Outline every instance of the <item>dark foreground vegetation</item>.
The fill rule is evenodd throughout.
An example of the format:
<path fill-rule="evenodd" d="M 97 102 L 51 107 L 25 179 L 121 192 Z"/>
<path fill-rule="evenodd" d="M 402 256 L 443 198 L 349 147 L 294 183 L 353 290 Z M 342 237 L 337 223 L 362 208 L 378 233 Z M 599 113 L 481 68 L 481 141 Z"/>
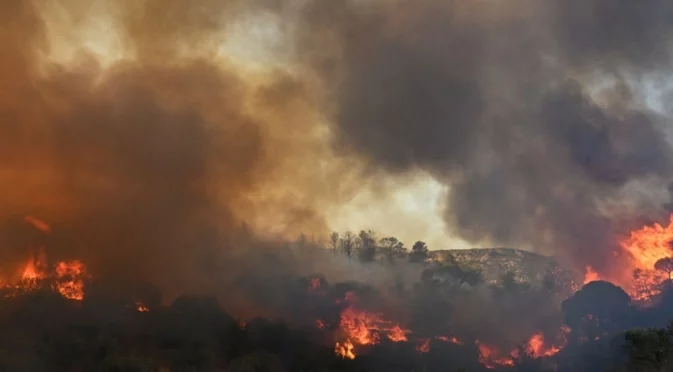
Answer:
<path fill-rule="evenodd" d="M 419 353 L 414 342 L 381 342 L 353 360 L 345 360 L 334 355 L 332 340 L 332 328 L 322 329 L 259 318 L 243 323 L 226 313 L 216 299 L 208 297 L 180 297 L 168 306 L 162 306 L 157 292 L 147 286 L 141 308 L 130 298 L 94 292 L 83 301 L 69 301 L 50 290 L 36 291 L 0 300 L 0 371 L 34 372 L 47 371 L 227 371 L 235 372 L 348 371 L 438 371 L 447 372 L 488 370 L 478 362 L 480 352 L 468 341 L 462 345 L 433 341 L 429 353 Z M 523 352 L 514 365 L 494 368 L 505 371 L 625 371 L 671 371 L 673 360 L 673 327 L 658 329 L 640 327 L 661 322 L 671 315 L 673 292 L 665 292 L 660 305 L 644 310 L 630 306 L 628 297 L 617 287 L 605 282 L 592 282 L 563 303 L 564 319 L 572 328 L 567 346 L 553 357 L 535 359 Z M 291 279 L 299 287 L 305 285 L 310 278 Z M 307 305 L 311 295 L 296 299 L 303 305 Z M 339 291 L 339 285 L 329 286 L 330 290 Z M 587 320 L 587 313 L 593 314 L 591 321 Z M 327 318 L 330 310 L 322 310 Z"/>

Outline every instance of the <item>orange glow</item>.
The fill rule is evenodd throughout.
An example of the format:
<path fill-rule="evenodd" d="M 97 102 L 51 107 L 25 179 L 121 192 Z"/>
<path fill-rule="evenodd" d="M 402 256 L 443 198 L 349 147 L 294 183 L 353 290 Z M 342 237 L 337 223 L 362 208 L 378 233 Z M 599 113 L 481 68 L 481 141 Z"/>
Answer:
<path fill-rule="evenodd" d="M 139 312 L 148 312 L 150 311 L 149 307 L 145 305 L 142 303 L 137 303 L 136 306 L 136 310 Z"/>
<path fill-rule="evenodd" d="M 417 344 L 416 350 L 420 353 L 426 353 L 430 351 L 430 339 L 424 339 L 418 346 Z"/>
<path fill-rule="evenodd" d="M 591 266 L 586 266 L 585 271 L 584 281 L 583 284 L 587 284 L 591 282 L 600 280 L 600 276 L 595 272 Z"/>
<path fill-rule="evenodd" d="M 309 288 L 309 291 L 316 291 L 320 289 L 321 287 L 321 283 L 319 278 L 312 278 L 311 281 Z"/>
<path fill-rule="evenodd" d="M 34 260 L 31 258 L 26 265 L 26 266 L 20 278 L 24 281 L 35 281 L 39 279 L 40 277 L 37 270 Z"/>
<path fill-rule="evenodd" d="M 73 300 L 82 300 L 84 297 L 84 285 L 85 265 L 80 261 L 72 261 L 68 262 L 60 262 L 55 266 L 56 282 L 56 290 L 64 297 Z"/>

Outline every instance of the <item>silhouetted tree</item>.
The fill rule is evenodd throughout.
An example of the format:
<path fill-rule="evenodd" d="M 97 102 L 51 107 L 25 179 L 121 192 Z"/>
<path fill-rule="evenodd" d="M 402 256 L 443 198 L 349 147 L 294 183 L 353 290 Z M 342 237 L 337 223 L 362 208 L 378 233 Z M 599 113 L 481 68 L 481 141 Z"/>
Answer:
<path fill-rule="evenodd" d="M 359 241 L 360 245 L 358 255 L 361 262 L 371 262 L 375 260 L 376 256 L 376 241 L 374 232 L 370 230 L 367 231 L 363 230 L 359 232 Z"/>
<path fill-rule="evenodd" d="M 406 254 L 406 249 L 402 243 L 397 238 L 393 237 L 386 237 L 379 240 L 381 250 L 383 251 L 390 263 L 395 262 L 395 258 L 402 257 Z"/>
<path fill-rule="evenodd" d="M 667 275 L 669 280 L 673 279 L 672 274 L 673 276 L 673 258 L 671 257 L 667 257 L 665 258 L 660 259 L 655 263 L 654 268 L 657 270 L 665 272 Z"/>
<path fill-rule="evenodd" d="M 337 252 L 338 251 L 340 238 L 338 232 L 332 232 L 329 237 L 329 247 L 333 252 Z"/>
<path fill-rule="evenodd" d="M 342 235 L 340 244 L 343 252 L 346 256 L 351 257 L 355 248 L 357 244 L 358 238 L 355 234 L 350 231 L 347 231 Z"/>
<path fill-rule="evenodd" d="M 655 295 L 659 292 L 659 281 L 655 277 L 656 273 L 651 270 L 636 269 L 633 273 L 633 287 L 635 290 L 637 297 L 642 298 L 649 298 Z"/>
<path fill-rule="evenodd" d="M 425 242 L 420 241 L 416 241 L 412 247 L 411 253 L 409 257 L 409 262 L 422 262 L 426 260 L 429 256 L 429 250 Z"/>

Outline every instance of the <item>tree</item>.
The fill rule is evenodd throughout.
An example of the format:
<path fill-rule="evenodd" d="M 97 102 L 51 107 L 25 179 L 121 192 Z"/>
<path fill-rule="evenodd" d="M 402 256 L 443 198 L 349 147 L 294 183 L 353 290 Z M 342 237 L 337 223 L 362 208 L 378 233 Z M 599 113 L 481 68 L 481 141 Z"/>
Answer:
<path fill-rule="evenodd" d="M 329 237 L 330 241 L 329 242 L 329 247 L 333 252 L 337 252 L 339 247 L 339 239 L 340 241 L 339 233 L 335 232 L 332 232 Z"/>
<path fill-rule="evenodd" d="M 386 237 L 379 240 L 380 247 L 383 251 L 390 262 L 394 262 L 395 258 L 403 256 L 406 252 L 406 248 L 404 247 L 403 243 L 398 240 L 397 238 L 393 237 Z"/>
<path fill-rule="evenodd" d="M 565 322 L 572 330 L 570 337 L 575 340 L 585 337 L 590 340 L 611 333 L 620 331 L 628 327 L 631 314 L 631 298 L 623 289 L 611 283 L 599 280 L 589 283 L 569 298 L 563 301 L 561 305 Z"/>
<path fill-rule="evenodd" d="M 357 243 L 358 238 L 355 234 L 350 231 L 347 231 L 342 235 L 340 244 L 343 252 L 347 257 L 351 257 L 354 249 Z"/>
<path fill-rule="evenodd" d="M 665 272 L 667 275 L 669 280 L 673 279 L 672 274 L 673 276 L 673 258 L 671 257 L 667 257 L 665 258 L 660 259 L 655 263 L 654 268 L 657 270 Z"/>
<path fill-rule="evenodd" d="M 416 241 L 412 247 L 411 253 L 408 259 L 412 262 L 422 262 L 426 260 L 429 256 L 429 250 L 425 242 L 420 241 Z"/>
<path fill-rule="evenodd" d="M 673 367 L 673 324 L 670 324 L 666 329 L 641 329 L 629 331 L 625 334 L 627 352 L 629 357 L 629 366 L 631 370 L 640 371 L 670 371 Z"/>
<path fill-rule="evenodd" d="M 374 232 L 370 230 L 366 231 L 362 229 L 359 234 L 359 239 L 360 245 L 358 255 L 361 262 L 371 262 L 375 260 L 376 256 L 376 241 Z"/>

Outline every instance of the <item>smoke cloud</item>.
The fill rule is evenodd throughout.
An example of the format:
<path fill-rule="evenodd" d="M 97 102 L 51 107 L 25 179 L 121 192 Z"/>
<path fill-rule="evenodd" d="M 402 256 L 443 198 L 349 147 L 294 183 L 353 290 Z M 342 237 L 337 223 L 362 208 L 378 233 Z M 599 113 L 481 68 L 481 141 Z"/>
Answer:
<path fill-rule="evenodd" d="M 647 81 L 666 75 L 671 66 L 671 5 L 662 0 L 644 4 L 622 1 L 562 1 L 542 2 L 518 0 L 512 1 L 384 2 L 312 2 L 306 7 L 303 45 L 315 51 L 309 59 L 315 71 L 333 86 L 331 98 L 336 102 L 332 123 L 335 147 L 345 153 L 355 152 L 392 174 L 402 175 L 422 170 L 450 186 L 445 217 L 449 229 L 472 244 L 495 244 L 522 247 L 558 256 L 582 269 L 588 263 L 607 274 L 619 229 L 637 217 L 661 218 L 662 206 L 632 204 L 626 189 L 637 183 L 648 183 L 643 193 L 662 193 L 671 178 L 671 148 L 667 137 L 671 119 L 649 109 L 642 94 Z"/>

